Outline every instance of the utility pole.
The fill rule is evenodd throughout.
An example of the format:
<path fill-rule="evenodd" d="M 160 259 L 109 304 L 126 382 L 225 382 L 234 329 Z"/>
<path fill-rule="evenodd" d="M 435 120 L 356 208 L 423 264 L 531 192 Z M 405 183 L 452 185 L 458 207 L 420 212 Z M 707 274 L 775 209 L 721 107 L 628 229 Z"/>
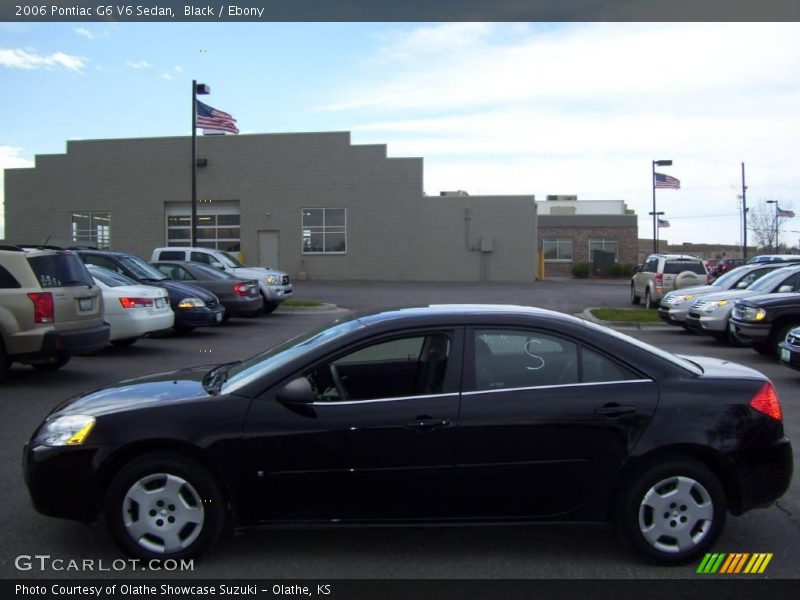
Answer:
<path fill-rule="evenodd" d="M 747 240 L 747 217 L 746 190 L 747 188 L 745 182 L 745 163 L 741 162 L 742 178 L 742 217 L 743 221 L 742 228 L 743 237 L 742 256 L 746 263 L 748 257 Z"/>

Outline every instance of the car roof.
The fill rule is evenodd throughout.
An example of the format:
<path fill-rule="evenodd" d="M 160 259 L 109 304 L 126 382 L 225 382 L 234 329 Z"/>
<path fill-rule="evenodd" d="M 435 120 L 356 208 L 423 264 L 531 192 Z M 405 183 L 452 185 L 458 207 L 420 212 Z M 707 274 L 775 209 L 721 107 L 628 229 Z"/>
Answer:
<path fill-rule="evenodd" d="M 407 322 L 424 321 L 431 317 L 448 317 L 454 320 L 464 319 L 469 320 L 475 319 L 479 321 L 481 317 L 490 316 L 538 317 L 548 319 L 559 320 L 579 324 L 586 324 L 583 320 L 576 317 L 555 311 L 536 307 L 516 305 L 482 304 L 429 304 L 431 305 L 396 308 L 356 313 L 354 317 L 367 326 L 401 319 Z"/>

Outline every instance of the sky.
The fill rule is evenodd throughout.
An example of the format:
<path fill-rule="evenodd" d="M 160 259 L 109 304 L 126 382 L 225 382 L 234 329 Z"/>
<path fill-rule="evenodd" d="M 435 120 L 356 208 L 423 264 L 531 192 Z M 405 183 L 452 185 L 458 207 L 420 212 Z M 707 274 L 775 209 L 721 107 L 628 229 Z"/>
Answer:
<path fill-rule="evenodd" d="M 657 190 L 657 208 L 671 224 L 659 234 L 671 243 L 740 243 L 741 162 L 746 164 L 748 206 L 763 211 L 769 198 L 800 214 L 800 24 L 584 23 L 556 24 L 487 23 L 0 23 L 0 87 L 4 92 L 0 112 L 0 169 L 31 166 L 36 154 L 65 153 L 67 140 L 191 135 L 191 79 L 212 87 L 204 102 L 234 115 L 242 133 L 351 131 L 353 144 L 386 143 L 390 157 L 424 157 L 424 189 L 431 196 L 443 190 L 465 190 L 472 194 L 576 195 L 582 200 L 624 200 L 639 216 L 639 238 L 652 237 L 651 160 L 672 159 L 674 166 L 658 169 L 681 180 L 681 190 Z M 800 216 L 782 223 L 782 241 L 796 244 L 800 238 Z"/>

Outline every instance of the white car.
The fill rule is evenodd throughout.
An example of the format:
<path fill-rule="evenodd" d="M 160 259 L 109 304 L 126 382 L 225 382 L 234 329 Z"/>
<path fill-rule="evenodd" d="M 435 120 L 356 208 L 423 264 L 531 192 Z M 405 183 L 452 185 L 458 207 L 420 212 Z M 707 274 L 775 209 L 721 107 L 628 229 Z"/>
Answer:
<path fill-rule="evenodd" d="M 97 285 L 101 288 L 104 304 L 104 317 L 111 327 L 109 340 L 112 345 L 121 346 L 129 346 L 146 334 L 170 329 L 174 323 L 174 316 L 167 293 L 164 289 L 140 284 L 124 275 L 93 265 L 86 265 Z"/>

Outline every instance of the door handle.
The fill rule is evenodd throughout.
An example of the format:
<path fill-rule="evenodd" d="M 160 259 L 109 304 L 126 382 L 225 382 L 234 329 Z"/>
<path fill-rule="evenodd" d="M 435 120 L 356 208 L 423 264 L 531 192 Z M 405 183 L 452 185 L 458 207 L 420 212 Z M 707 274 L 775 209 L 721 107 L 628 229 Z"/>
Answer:
<path fill-rule="evenodd" d="M 440 427 L 448 427 L 452 422 L 448 419 L 436 419 L 425 417 L 412 420 L 406 423 L 406 427 L 425 431 Z"/>
<path fill-rule="evenodd" d="M 596 408 L 595 411 L 596 414 L 613 418 L 624 415 L 636 413 L 638 409 L 636 406 L 624 406 L 613 404 Z"/>

